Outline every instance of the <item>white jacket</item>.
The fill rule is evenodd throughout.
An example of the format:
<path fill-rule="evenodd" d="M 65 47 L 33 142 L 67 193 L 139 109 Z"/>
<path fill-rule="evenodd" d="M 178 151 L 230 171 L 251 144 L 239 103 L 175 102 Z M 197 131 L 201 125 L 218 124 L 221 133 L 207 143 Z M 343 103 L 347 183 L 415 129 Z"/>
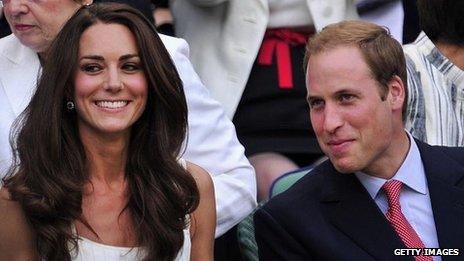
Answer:
<path fill-rule="evenodd" d="M 237 140 L 234 126 L 225 115 L 219 103 L 213 100 L 195 72 L 188 58 L 188 46 L 184 40 L 161 35 L 161 38 L 172 58 L 183 82 L 189 111 L 188 116 L 189 131 L 188 136 L 188 142 L 183 158 L 201 166 L 211 174 L 214 183 L 217 208 L 217 223 L 216 236 L 223 234 L 248 214 L 256 205 L 256 183 L 253 169 L 244 155 L 244 149 Z M 4 175 L 11 161 L 11 151 L 8 139 L 11 125 L 14 120 L 27 106 L 35 89 L 40 67 L 38 56 L 34 51 L 21 44 L 14 34 L 0 40 L 0 178 Z"/>
<path fill-rule="evenodd" d="M 269 14 L 268 0 L 171 0 L 171 6 L 174 16 L 177 35 L 187 40 L 191 48 L 191 60 L 196 70 L 205 84 L 210 90 L 213 97 L 223 105 L 228 117 L 232 119 L 248 79 L 254 61 L 258 52 L 267 27 Z M 345 20 L 358 18 L 353 0 L 306 0 L 308 9 L 312 17 L 315 27 L 318 31 L 328 24 Z"/>

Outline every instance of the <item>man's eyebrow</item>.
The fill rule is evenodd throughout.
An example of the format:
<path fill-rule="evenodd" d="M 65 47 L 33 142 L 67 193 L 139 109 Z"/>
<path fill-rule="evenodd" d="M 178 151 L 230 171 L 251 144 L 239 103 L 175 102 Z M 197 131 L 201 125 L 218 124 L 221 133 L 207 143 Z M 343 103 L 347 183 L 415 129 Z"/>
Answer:
<path fill-rule="evenodd" d="M 306 97 L 306 101 L 308 101 L 308 102 L 312 100 L 320 98 L 320 96 L 314 95 L 307 95 Z"/>
<path fill-rule="evenodd" d="M 361 92 L 358 90 L 347 88 L 343 88 L 345 89 L 341 89 L 333 93 L 332 96 L 337 96 L 341 94 L 351 93 L 354 94 L 358 94 Z M 321 98 L 321 97 L 317 95 L 312 95 L 310 94 L 306 96 L 306 100 L 309 101 L 315 99 Z"/>
<path fill-rule="evenodd" d="M 334 94 L 337 95 L 335 94 L 346 93 L 359 93 L 359 90 L 358 90 L 351 88 L 344 88 L 342 89 L 341 89 L 335 92 Z"/>

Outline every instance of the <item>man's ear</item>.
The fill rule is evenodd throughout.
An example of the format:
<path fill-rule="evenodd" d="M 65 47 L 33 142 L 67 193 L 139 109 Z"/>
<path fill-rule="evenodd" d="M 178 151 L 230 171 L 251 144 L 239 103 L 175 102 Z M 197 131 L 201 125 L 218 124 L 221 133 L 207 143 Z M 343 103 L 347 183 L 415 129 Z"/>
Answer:
<path fill-rule="evenodd" d="M 406 97 L 406 93 L 405 86 L 401 78 L 395 75 L 392 78 L 388 84 L 388 92 L 389 101 L 392 107 L 392 109 L 402 109 L 404 101 Z"/>

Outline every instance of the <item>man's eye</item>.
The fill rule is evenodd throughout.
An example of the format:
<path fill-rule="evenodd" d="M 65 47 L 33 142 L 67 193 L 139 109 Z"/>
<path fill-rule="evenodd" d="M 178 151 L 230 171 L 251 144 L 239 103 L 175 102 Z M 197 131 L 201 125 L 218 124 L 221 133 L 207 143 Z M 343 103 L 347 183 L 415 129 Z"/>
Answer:
<path fill-rule="evenodd" d="M 314 99 L 309 101 L 309 105 L 311 109 L 316 109 L 322 107 L 324 104 L 323 100 L 318 99 Z"/>
<path fill-rule="evenodd" d="M 354 95 L 350 94 L 342 94 L 339 96 L 339 100 L 343 102 L 345 102 L 352 101 L 355 97 Z"/>

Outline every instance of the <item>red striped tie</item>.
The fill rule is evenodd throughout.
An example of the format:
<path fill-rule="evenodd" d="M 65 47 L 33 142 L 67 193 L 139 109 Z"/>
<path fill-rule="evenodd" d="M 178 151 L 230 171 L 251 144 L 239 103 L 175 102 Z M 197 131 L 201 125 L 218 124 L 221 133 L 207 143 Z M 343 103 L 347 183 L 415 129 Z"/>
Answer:
<path fill-rule="evenodd" d="M 422 241 L 418 235 L 409 223 L 401 211 L 401 206 L 399 201 L 400 193 L 403 183 L 397 180 L 390 180 L 382 186 L 387 196 L 389 205 L 389 209 L 387 213 L 386 212 L 386 217 L 402 240 L 407 248 L 423 248 L 425 247 Z M 415 259 L 417 261 L 431 261 L 433 257 L 427 256 L 416 256 Z"/>

